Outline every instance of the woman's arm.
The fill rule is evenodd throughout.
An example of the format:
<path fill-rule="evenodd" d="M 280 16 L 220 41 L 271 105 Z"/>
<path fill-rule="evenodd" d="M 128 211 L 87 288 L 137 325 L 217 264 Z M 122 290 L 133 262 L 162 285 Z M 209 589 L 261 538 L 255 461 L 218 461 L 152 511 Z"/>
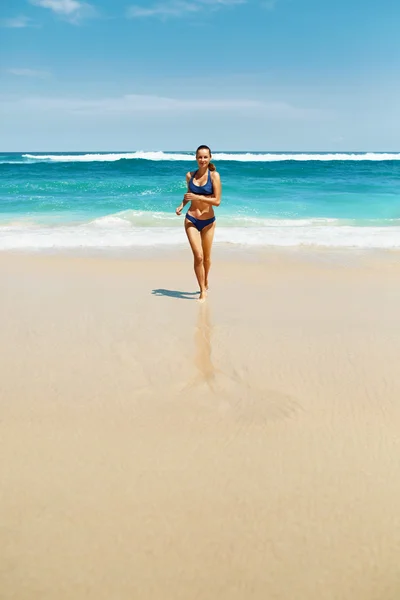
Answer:
<path fill-rule="evenodd" d="M 207 203 L 213 206 L 219 206 L 221 202 L 221 197 L 222 189 L 220 177 L 218 173 L 214 171 L 211 175 L 213 186 L 213 195 L 207 195 L 207 196 L 195 194 L 189 192 L 184 195 L 184 200 L 188 202 L 194 200 L 199 200 L 203 202 Z"/>
<path fill-rule="evenodd" d="M 184 207 L 190 200 L 191 199 L 185 199 L 186 193 L 182 202 L 176 209 L 176 213 L 179 217 Z M 189 190 L 189 182 L 191 177 L 191 173 L 189 171 L 186 175 L 187 190 L 188 188 Z"/>

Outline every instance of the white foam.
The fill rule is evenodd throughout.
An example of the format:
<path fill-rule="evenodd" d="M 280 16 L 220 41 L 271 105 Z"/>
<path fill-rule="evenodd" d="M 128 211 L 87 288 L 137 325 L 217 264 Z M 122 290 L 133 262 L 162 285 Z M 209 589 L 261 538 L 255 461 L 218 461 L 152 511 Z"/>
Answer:
<path fill-rule="evenodd" d="M 109 215 L 97 218 L 90 222 L 89 224 L 99 227 L 111 228 L 116 227 L 126 227 L 130 228 L 130 221 L 126 220 L 115 215 Z"/>
<path fill-rule="evenodd" d="M 15 160 L 11 161 L 7 160 L 0 160 L 0 164 L 26 164 L 26 161 L 22 161 L 22 160 L 19 161 Z"/>
<path fill-rule="evenodd" d="M 262 162 L 300 161 L 298 162 L 313 161 L 400 161 L 400 153 L 377 153 L 373 152 L 361 153 L 249 153 L 217 153 L 213 154 L 213 159 L 217 161 Z M 169 153 L 160 151 L 150 152 L 137 151 L 129 153 L 95 153 L 70 155 L 66 154 L 50 154 L 46 155 L 38 154 L 24 154 L 23 157 L 31 160 L 55 162 L 113 162 L 125 159 L 141 159 L 155 161 L 189 161 L 193 162 L 195 158 L 194 154 L 182 153 Z"/>
<path fill-rule="evenodd" d="M 128 209 L 117 213 L 99 217 L 89 222 L 89 225 L 93 225 L 101 227 L 115 226 L 118 227 L 130 227 L 134 226 L 143 227 L 172 226 L 181 227 L 181 221 L 175 214 L 162 212 L 153 212 Z"/>
<path fill-rule="evenodd" d="M 11 225 L 0 227 L 0 250 L 31 249 L 39 250 L 50 249 L 95 248 L 122 248 L 164 246 L 174 246 L 188 243 L 180 219 L 178 227 L 155 227 L 135 226 L 127 221 L 123 224 L 123 219 L 118 220 L 107 218 L 82 225 L 50 227 Z M 278 220 L 273 225 L 258 227 L 217 227 L 215 237 L 216 243 L 250 246 L 274 246 L 278 247 L 311 246 L 347 248 L 400 248 L 400 226 L 378 227 L 358 227 L 343 225 L 339 226 L 330 224 L 320 225 L 306 224 L 302 226 L 285 224 Z"/>
<path fill-rule="evenodd" d="M 134 226 L 141 227 L 182 227 L 182 222 L 173 212 L 152 212 L 129 209 L 120 212 L 96 218 L 88 223 L 91 225 L 95 225 L 99 227 L 109 227 L 107 226 L 124 227 Z M 251 217 L 243 215 L 218 215 L 218 227 L 238 227 L 242 228 L 257 227 L 273 227 L 280 226 L 303 227 L 307 225 L 317 225 L 324 226 L 330 224 L 340 224 L 341 222 L 336 219 L 321 218 L 299 219 L 279 219 L 255 217 Z"/>

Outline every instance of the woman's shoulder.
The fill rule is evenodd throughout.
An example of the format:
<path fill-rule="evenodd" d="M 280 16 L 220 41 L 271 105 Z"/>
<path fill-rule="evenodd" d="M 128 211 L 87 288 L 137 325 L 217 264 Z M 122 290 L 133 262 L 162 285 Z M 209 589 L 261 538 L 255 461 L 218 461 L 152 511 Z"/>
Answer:
<path fill-rule="evenodd" d="M 214 171 L 210 171 L 211 177 L 213 179 L 220 179 L 220 177 L 219 173 L 215 170 Z"/>
<path fill-rule="evenodd" d="M 190 171 L 186 173 L 186 179 L 188 180 L 194 175 L 195 171 L 192 172 Z"/>

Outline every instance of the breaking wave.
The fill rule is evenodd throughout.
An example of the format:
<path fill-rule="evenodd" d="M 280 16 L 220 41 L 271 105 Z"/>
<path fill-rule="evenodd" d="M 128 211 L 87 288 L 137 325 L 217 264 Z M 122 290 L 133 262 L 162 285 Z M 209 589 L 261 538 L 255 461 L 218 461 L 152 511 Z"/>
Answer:
<path fill-rule="evenodd" d="M 0 250 L 24 250 L 112 248 L 118 249 L 140 247 L 178 246 L 187 243 L 181 218 L 165 213 L 149 213 L 131 210 L 104 216 L 81 223 L 68 223 L 53 225 L 14 220 L 0 227 Z M 214 241 L 218 244 L 225 244 L 256 247 L 282 247 L 313 246 L 339 248 L 379 248 L 393 249 L 400 248 L 400 223 L 398 219 L 379 224 L 371 222 L 361 225 L 338 219 L 303 219 L 299 220 L 248 218 L 220 215 Z"/>
<path fill-rule="evenodd" d="M 400 153 L 377 153 L 373 152 L 361 153 L 249 153 L 230 153 L 216 152 L 213 156 L 213 160 L 220 161 L 257 162 L 271 162 L 294 161 L 302 162 L 313 161 L 400 161 Z M 22 154 L 23 158 L 31 161 L 56 162 L 113 162 L 121 160 L 132 160 L 137 159 L 155 161 L 193 161 L 195 157 L 193 153 L 171 153 L 159 151 L 151 152 L 136 151 L 129 153 L 98 153 L 76 154 Z"/>

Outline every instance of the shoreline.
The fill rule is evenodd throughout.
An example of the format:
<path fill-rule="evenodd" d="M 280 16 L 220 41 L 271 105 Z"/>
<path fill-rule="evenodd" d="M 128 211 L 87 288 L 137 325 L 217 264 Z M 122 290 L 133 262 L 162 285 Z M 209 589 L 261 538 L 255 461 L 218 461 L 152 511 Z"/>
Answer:
<path fill-rule="evenodd" d="M 261 246 L 239 245 L 215 242 L 212 252 L 216 259 L 223 260 L 231 258 L 239 261 L 251 257 L 265 260 L 269 257 L 280 256 L 290 259 L 307 259 L 318 256 L 336 259 L 368 259 L 376 257 L 387 258 L 400 256 L 400 247 L 384 248 L 327 246 L 311 246 L 307 245 L 291 246 Z M 0 257 L 36 257 L 45 256 L 80 258 L 129 259 L 170 260 L 187 254 L 191 257 L 189 243 L 185 239 L 180 245 L 116 247 L 38 248 L 4 249 L 0 250 Z"/>

